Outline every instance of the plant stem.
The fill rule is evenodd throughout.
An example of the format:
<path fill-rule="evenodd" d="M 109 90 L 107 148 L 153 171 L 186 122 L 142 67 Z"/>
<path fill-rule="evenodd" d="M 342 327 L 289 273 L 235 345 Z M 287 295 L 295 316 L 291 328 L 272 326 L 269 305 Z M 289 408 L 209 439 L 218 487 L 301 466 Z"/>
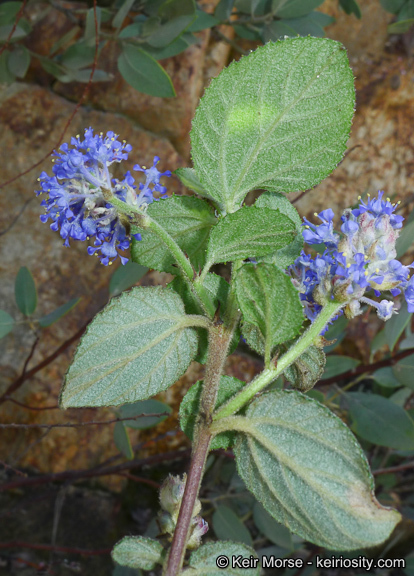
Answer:
<path fill-rule="evenodd" d="M 305 352 L 307 348 L 313 344 L 315 340 L 331 318 L 336 315 L 343 305 L 336 302 L 328 302 L 322 309 L 317 317 L 307 330 L 291 347 L 281 358 L 277 359 L 277 365 L 274 361 L 251 382 L 219 409 L 213 416 L 214 421 L 224 418 L 233 414 L 239 410 L 259 392 L 272 382 L 281 374 L 301 355 Z"/>
<path fill-rule="evenodd" d="M 195 297 L 209 317 L 212 318 L 215 313 L 215 307 L 204 287 L 202 284 L 194 282 L 196 275 L 191 263 L 172 236 L 158 223 L 146 213 L 129 205 L 113 196 L 107 200 L 121 212 L 133 217 L 133 223 L 143 229 L 151 231 L 159 237 L 174 257 L 176 262 Z"/>
<path fill-rule="evenodd" d="M 176 527 L 166 565 L 163 572 L 163 576 L 177 576 L 181 571 L 183 563 L 192 520 L 195 501 L 198 495 L 211 440 L 210 426 L 212 421 L 212 416 L 215 406 L 221 376 L 234 329 L 239 317 L 236 310 L 229 327 L 217 323 L 209 330 L 209 348 L 206 369 L 200 402 L 199 413 L 194 432 L 194 446 L 191 463 Z"/>

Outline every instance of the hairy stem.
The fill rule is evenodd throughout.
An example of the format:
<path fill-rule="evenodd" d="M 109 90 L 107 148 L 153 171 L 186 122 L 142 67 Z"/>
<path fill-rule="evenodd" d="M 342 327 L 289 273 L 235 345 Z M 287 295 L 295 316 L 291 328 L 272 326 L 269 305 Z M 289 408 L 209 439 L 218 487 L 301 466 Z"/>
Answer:
<path fill-rule="evenodd" d="M 322 309 L 317 317 L 307 330 L 291 347 L 282 357 L 277 359 L 277 363 L 271 362 L 269 366 L 262 371 L 257 377 L 234 396 L 215 413 L 213 417 L 214 421 L 224 418 L 233 414 L 239 410 L 259 392 L 272 382 L 281 374 L 302 354 L 313 344 L 315 340 L 331 318 L 336 315 L 343 305 L 336 302 L 328 302 Z"/>
<path fill-rule="evenodd" d="M 215 312 L 215 307 L 203 285 L 199 283 L 195 283 L 196 274 L 190 261 L 170 234 L 152 218 L 140 209 L 131 206 L 112 195 L 107 200 L 112 204 L 122 213 L 133 217 L 132 223 L 143 229 L 149 230 L 158 236 L 174 257 L 177 264 L 196 299 L 209 317 L 212 318 Z"/>
<path fill-rule="evenodd" d="M 176 527 L 166 565 L 163 572 L 163 576 L 178 576 L 182 568 L 193 515 L 194 506 L 200 487 L 211 439 L 210 427 L 215 406 L 220 380 L 233 332 L 239 317 L 236 310 L 229 327 L 217 322 L 209 331 L 209 349 L 206 370 L 200 404 L 199 413 L 194 433 L 194 445 L 191 463 Z"/>

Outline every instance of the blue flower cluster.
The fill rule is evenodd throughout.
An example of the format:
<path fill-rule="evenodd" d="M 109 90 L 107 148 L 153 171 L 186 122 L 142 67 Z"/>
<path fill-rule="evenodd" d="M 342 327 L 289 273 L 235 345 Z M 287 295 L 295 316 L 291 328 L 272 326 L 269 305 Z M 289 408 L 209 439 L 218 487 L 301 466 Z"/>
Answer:
<path fill-rule="evenodd" d="M 322 223 L 317 226 L 305 219 L 304 239 L 308 245 L 324 244 L 326 248 L 324 252 L 313 257 L 303 252 L 288 270 L 303 302 L 305 315 L 313 321 L 325 303 L 331 299 L 344 304 L 345 315 L 351 318 L 361 313 L 361 303 L 369 304 L 377 309 L 378 316 L 384 321 L 389 319 L 395 311 L 393 300 L 384 299 L 379 302 L 365 296 L 366 290 L 372 290 L 377 298 L 381 295 L 381 291 L 390 291 L 393 297 L 403 291 L 407 302 L 409 312 L 414 312 L 414 275 L 409 280 L 409 270 L 413 265 L 405 266 L 396 259 L 396 242 L 404 218 L 394 213 L 397 205 L 383 199 L 383 192 L 379 192 L 378 197 L 359 204 L 358 208 L 345 210 L 342 217 L 341 236 L 334 231 L 333 226 L 334 213 L 329 208 L 316 215 Z"/>
<path fill-rule="evenodd" d="M 94 135 L 92 128 L 85 130 L 84 140 L 77 137 L 71 139 L 72 148 L 67 144 L 62 145 L 59 152 L 54 152 L 53 177 L 43 172 L 38 180 L 42 189 L 35 194 L 46 194 L 47 198 L 40 202 L 47 212 L 39 218 L 43 222 L 52 221 L 50 227 L 55 231 L 59 230 L 65 246 L 69 246 L 69 239 L 84 241 L 94 237 L 94 246 L 88 247 L 88 254 L 96 254 L 104 265 L 111 264 L 118 255 L 118 250 L 124 251 L 130 247 L 129 225 L 127 216 L 119 214 L 116 208 L 105 199 L 112 195 L 133 207 L 144 207 L 155 200 L 153 192 L 157 191 L 161 196 L 165 196 L 166 188 L 160 184 L 160 176 L 171 176 L 171 171 L 160 173 L 156 167 L 160 159 L 155 156 L 152 168 L 135 165 L 134 170 L 144 172 L 147 181 L 136 186 L 134 178 L 128 170 L 123 180 L 113 179 L 108 169 L 111 164 L 127 159 L 132 147 L 124 141 L 120 142 L 117 135 L 110 131 L 104 137 L 102 133 Z M 129 259 L 119 254 L 121 260 L 124 265 Z M 134 234 L 136 240 L 141 240 L 140 234 Z"/>

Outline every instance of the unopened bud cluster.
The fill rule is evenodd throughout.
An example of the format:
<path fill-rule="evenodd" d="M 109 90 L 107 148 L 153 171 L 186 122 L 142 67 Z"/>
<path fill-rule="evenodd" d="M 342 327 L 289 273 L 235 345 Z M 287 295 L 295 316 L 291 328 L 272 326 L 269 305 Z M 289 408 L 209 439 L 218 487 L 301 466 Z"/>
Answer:
<path fill-rule="evenodd" d="M 384 321 L 389 319 L 396 310 L 392 300 L 384 299 L 379 302 L 365 296 L 367 291 L 372 291 L 375 297 L 381 296 L 381 291 L 389 291 L 393 297 L 404 291 L 409 313 L 414 311 L 414 276 L 409 279 L 409 269 L 414 266 L 405 266 L 396 259 L 396 242 L 402 225 L 403 217 L 394 213 L 397 205 L 382 199 L 383 193 L 379 192 L 378 197 L 359 204 L 358 208 L 345 210 L 342 217 L 341 235 L 335 232 L 333 228 L 334 213 L 330 208 L 316 215 L 322 223 L 317 226 L 305 219 L 304 240 L 308 245 L 325 244 L 326 250 L 314 257 L 303 252 L 288 270 L 294 284 L 299 291 L 306 315 L 312 322 L 326 303 L 333 300 L 339 303 L 343 303 L 346 316 L 351 318 L 361 313 L 361 303 L 368 304 L 376 308 L 379 317 Z"/>
<path fill-rule="evenodd" d="M 158 516 L 158 522 L 162 533 L 167 534 L 172 537 L 174 533 L 184 493 L 187 477 L 185 473 L 182 479 L 178 476 L 169 475 L 162 485 L 160 491 L 160 502 L 161 510 Z M 201 503 L 197 497 L 194 505 L 189 538 L 187 546 L 190 550 L 200 547 L 202 537 L 208 530 L 208 524 L 199 514 L 201 510 Z"/>
<path fill-rule="evenodd" d="M 85 129 L 85 136 L 83 140 L 78 137 L 71 139 L 72 149 L 66 143 L 61 146 L 59 152 L 54 152 L 53 177 L 43 172 L 39 179 L 41 190 L 37 191 L 37 195 L 44 193 L 48 196 L 40 203 L 45 209 L 45 214 L 40 217 L 42 222 L 52 221 L 50 228 L 55 231 L 59 230 L 65 246 L 69 246 L 69 239 L 84 241 L 94 237 L 94 245 L 88 248 L 89 255 L 96 254 L 104 265 L 111 264 L 118 255 L 118 250 L 127 250 L 130 245 L 130 239 L 128 217 L 119 214 L 117 210 L 110 202 L 110 198 L 114 197 L 135 208 L 144 207 L 155 200 L 153 192 L 156 191 L 165 196 L 166 188 L 160 184 L 160 176 L 171 176 L 170 170 L 162 173 L 156 168 L 159 158 L 155 156 L 153 166 L 148 169 L 135 164 L 134 170 L 144 172 L 147 181 L 136 186 L 134 178 L 128 170 L 122 180 L 113 179 L 108 169 L 111 164 L 127 159 L 132 147 L 124 141 L 120 142 L 117 135 L 110 131 L 104 137 L 102 133 L 94 135 L 92 128 Z M 124 265 L 129 259 L 119 255 Z M 134 234 L 136 240 L 141 240 L 140 234 Z"/>

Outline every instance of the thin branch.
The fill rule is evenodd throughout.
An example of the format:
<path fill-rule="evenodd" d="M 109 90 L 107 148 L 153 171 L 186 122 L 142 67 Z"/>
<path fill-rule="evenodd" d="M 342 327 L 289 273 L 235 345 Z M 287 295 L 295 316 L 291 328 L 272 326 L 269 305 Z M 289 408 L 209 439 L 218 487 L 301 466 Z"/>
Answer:
<path fill-rule="evenodd" d="M 126 472 L 123 472 L 118 474 L 119 476 L 124 477 L 134 482 L 146 484 L 158 490 L 160 489 L 161 485 L 158 483 L 152 480 L 145 478 L 140 477 L 130 474 Z"/>
<path fill-rule="evenodd" d="M 80 427 L 98 425 L 96 426 L 111 424 L 119 422 L 134 420 L 144 417 L 156 417 L 169 416 L 169 412 L 165 412 L 161 413 L 148 413 L 150 414 L 143 413 L 138 415 L 101 421 L 89 421 L 76 423 L 54 424 L 34 424 L 0 423 L 0 429 L 45 429 L 50 430 L 56 428 L 78 428 Z"/>
<path fill-rule="evenodd" d="M 7 38 L 5 43 L 0 48 L 0 56 L 2 55 L 3 51 L 7 49 L 11 39 L 12 39 L 13 35 L 16 30 L 19 21 L 23 14 L 27 1 L 28 0 L 23 0 L 22 6 L 20 8 L 19 12 L 17 13 L 15 21 L 11 30 Z"/>
<path fill-rule="evenodd" d="M 27 410 L 34 411 L 39 411 L 52 410 L 59 409 L 59 405 L 54 405 L 42 407 L 38 407 L 30 406 L 19 401 L 18 401 L 13 398 L 9 396 L 5 396 L 5 400 L 9 401 Z"/>
<path fill-rule="evenodd" d="M 0 460 L 0 465 L 4 467 L 6 469 L 10 470 L 16 474 L 17 475 L 23 477 L 27 477 L 27 474 L 19 470 Z"/>
<path fill-rule="evenodd" d="M 97 65 L 99 45 L 98 25 L 97 14 L 97 0 L 93 0 L 93 4 L 95 27 L 95 53 L 90 75 L 88 82 L 79 100 L 69 118 L 56 145 L 37 162 L 24 171 L 12 178 L 0 184 L 0 190 L 27 174 L 42 164 L 47 158 L 53 154 L 54 150 L 58 148 L 62 142 L 69 127 L 87 95 L 90 89 Z M 23 5 L 21 9 L 22 11 Z"/>
<path fill-rule="evenodd" d="M 402 471 L 414 468 L 414 461 L 412 461 L 407 463 L 392 467 L 386 468 L 382 468 L 372 471 L 373 475 L 378 476 L 376 475 L 388 474 Z"/>
<path fill-rule="evenodd" d="M 399 352 L 392 357 L 370 364 L 359 366 L 355 368 L 336 376 L 324 379 L 323 377 L 320 381 L 324 384 L 336 383 L 339 381 L 347 380 L 348 378 L 353 377 L 366 372 L 372 372 L 378 370 L 379 368 L 391 366 L 395 364 L 400 360 L 414 353 L 414 348 L 410 348 Z"/>
<path fill-rule="evenodd" d="M 10 223 L 5 229 L 0 232 L 0 237 L 8 232 L 9 232 L 16 223 L 30 202 L 32 202 L 35 198 L 36 197 L 32 197 L 25 201 L 23 205 L 18 212 L 14 217 Z"/>
<path fill-rule="evenodd" d="M 72 337 L 67 340 L 59 347 L 53 353 L 27 372 L 21 374 L 6 390 L 0 397 L 0 404 L 1 404 L 9 400 L 9 396 L 22 386 L 24 382 L 30 378 L 53 361 L 73 343 L 79 339 L 82 335 L 90 321 L 89 319 Z"/>
<path fill-rule="evenodd" d="M 216 28 L 212 28 L 213 36 L 214 36 L 219 39 L 224 41 L 234 48 L 235 50 L 244 55 L 248 55 L 249 51 L 245 50 L 240 46 L 233 40 L 229 38 L 219 30 Z"/>
<path fill-rule="evenodd" d="M 108 476 L 121 473 L 127 470 L 136 469 L 140 469 L 175 460 L 187 459 L 192 452 L 189 448 L 184 450 L 179 450 L 153 455 L 146 458 L 124 462 L 114 466 L 103 468 L 96 467 L 91 469 L 66 471 L 57 473 L 18 479 L 0 485 L 0 492 L 12 489 L 48 484 L 52 482 L 58 482 L 65 481 L 74 482 L 78 480 L 103 476 Z"/>

